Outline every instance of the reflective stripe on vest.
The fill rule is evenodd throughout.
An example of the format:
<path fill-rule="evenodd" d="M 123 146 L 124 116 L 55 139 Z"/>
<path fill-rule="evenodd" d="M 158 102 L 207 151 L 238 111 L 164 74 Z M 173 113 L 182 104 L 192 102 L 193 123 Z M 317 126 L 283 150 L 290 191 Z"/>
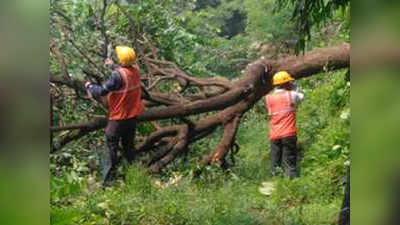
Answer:
<path fill-rule="evenodd" d="M 270 117 L 270 134 L 269 136 L 271 140 L 278 139 L 291 136 L 296 135 L 297 131 L 296 126 L 296 110 L 295 105 L 292 100 L 290 91 L 284 91 L 278 92 L 265 96 L 266 104 Z"/>
<path fill-rule="evenodd" d="M 108 100 L 109 120 L 122 120 L 132 118 L 138 116 L 142 111 L 144 107 L 141 97 L 140 81 L 138 69 L 134 67 L 120 67 L 116 69 L 119 73 L 123 81 L 123 86 L 122 90 L 115 91 L 111 92 L 107 95 Z"/>

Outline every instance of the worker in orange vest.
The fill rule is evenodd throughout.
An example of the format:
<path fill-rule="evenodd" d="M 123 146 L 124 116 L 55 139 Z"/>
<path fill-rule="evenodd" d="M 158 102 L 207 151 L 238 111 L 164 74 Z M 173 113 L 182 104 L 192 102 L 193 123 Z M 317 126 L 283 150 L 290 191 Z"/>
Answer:
<path fill-rule="evenodd" d="M 273 85 L 277 86 L 273 92 L 265 96 L 265 104 L 270 117 L 269 124 L 270 129 L 269 136 L 271 147 L 270 154 L 272 170 L 272 175 L 276 176 L 276 169 L 282 165 L 287 175 L 291 178 L 297 177 L 296 163 L 297 161 L 297 139 L 296 116 L 296 105 L 304 99 L 304 94 L 297 91 L 293 81 L 294 80 L 288 72 L 284 71 L 280 71 L 273 76 Z"/>
<path fill-rule="evenodd" d="M 119 149 L 119 143 L 121 142 L 123 150 L 122 154 L 130 164 L 134 158 L 134 142 L 136 126 L 136 117 L 141 114 L 144 107 L 141 97 L 141 87 L 140 83 L 139 70 L 138 66 L 134 64 L 137 58 L 134 49 L 126 46 L 117 46 L 114 50 L 119 61 L 119 65 L 114 65 L 110 59 L 106 59 L 105 64 L 113 71 L 108 80 L 101 85 L 97 85 L 86 81 L 85 86 L 89 94 L 96 98 L 102 97 L 108 108 L 108 122 L 105 130 L 106 138 L 106 142 L 108 149 L 108 156 L 109 160 L 108 165 L 102 165 L 108 168 L 103 168 L 103 185 L 107 186 L 112 184 L 115 178 L 118 167 L 119 161 L 118 153 Z"/>

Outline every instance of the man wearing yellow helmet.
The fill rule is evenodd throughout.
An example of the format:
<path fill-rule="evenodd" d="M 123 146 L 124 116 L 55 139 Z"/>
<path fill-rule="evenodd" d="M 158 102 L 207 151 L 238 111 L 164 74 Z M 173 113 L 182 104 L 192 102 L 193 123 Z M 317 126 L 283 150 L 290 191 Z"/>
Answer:
<path fill-rule="evenodd" d="M 270 129 L 269 136 L 271 147 L 270 156 L 271 160 L 272 174 L 276 176 L 276 170 L 282 163 L 286 173 L 291 179 L 297 176 L 296 166 L 297 160 L 297 139 L 296 116 L 296 105 L 303 100 L 304 95 L 298 91 L 293 83 L 293 78 L 287 71 L 280 71 L 273 76 L 273 85 L 276 86 L 275 90 L 271 93 L 265 96 L 265 105 L 270 117 L 269 124 Z"/>
<path fill-rule="evenodd" d="M 114 181 L 118 167 L 119 161 L 118 153 L 119 149 L 119 142 L 122 142 L 123 151 L 123 155 L 130 164 L 134 158 L 134 143 L 136 124 L 136 118 L 142 111 L 144 107 L 141 97 L 141 90 L 139 72 L 138 66 L 134 64 L 136 60 L 136 56 L 135 52 L 132 48 L 125 46 L 116 46 L 115 52 L 120 64 L 114 65 L 110 59 L 106 59 L 105 63 L 112 71 L 111 77 L 101 85 L 92 84 L 87 81 L 85 85 L 89 94 L 97 98 L 102 97 L 105 101 L 108 108 L 108 123 L 105 130 L 107 147 L 109 151 L 108 154 L 111 165 L 104 165 L 104 170 L 103 185 L 110 185 Z"/>

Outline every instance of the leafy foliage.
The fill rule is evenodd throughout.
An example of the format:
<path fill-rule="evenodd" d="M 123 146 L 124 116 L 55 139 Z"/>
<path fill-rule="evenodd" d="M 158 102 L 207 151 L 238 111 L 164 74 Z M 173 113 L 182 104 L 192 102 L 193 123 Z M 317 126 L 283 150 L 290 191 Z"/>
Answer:
<path fill-rule="evenodd" d="M 349 14 L 350 0 L 277 0 L 279 10 L 287 10 L 288 5 L 292 5 L 293 9 L 292 14 L 292 18 L 295 22 L 298 34 L 298 39 L 296 49 L 299 50 L 304 50 L 306 46 L 306 40 L 311 40 L 311 31 L 313 26 L 318 25 L 334 17 L 337 12 L 336 10 L 340 8 L 342 11 L 342 15 L 345 19 L 345 23 L 349 23 Z M 346 28 L 349 30 L 349 27 Z"/>

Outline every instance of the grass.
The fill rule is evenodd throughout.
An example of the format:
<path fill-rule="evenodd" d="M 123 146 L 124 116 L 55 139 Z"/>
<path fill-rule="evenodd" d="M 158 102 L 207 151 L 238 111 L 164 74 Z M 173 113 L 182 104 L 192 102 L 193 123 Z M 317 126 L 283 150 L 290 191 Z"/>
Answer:
<path fill-rule="evenodd" d="M 212 166 L 205 169 L 200 177 L 194 178 L 192 174 L 196 168 L 195 159 L 182 166 L 179 162 L 169 167 L 170 172 L 161 177 L 148 175 L 140 165 L 133 166 L 125 170 L 126 176 L 124 182 L 105 190 L 98 188 L 91 189 L 87 181 L 80 181 L 80 191 L 76 191 L 76 182 L 60 184 L 59 179 L 53 189 L 62 188 L 62 196 L 56 196 L 57 190 L 52 190 L 51 203 L 51 224 L 57 225 L 66 224 L 78 224 L 165 225 L 169 224 L 230 225 L 250 224 L 259 225 L 316 225 L 335 224 L 341 204 L 343 193 L 342 179 L 346 169 L 343 163 L 348 160 L 349 130 L 349 121 L 340 117 L 343 111 L 348 108 L 347 89 L 343 72 L 338 72 L 328 81 L 311 80 L 312 85 L 320 87 L 307 92 L 304 104 L 299 108 L 298 121 L 300 132 L 299 137 L 304 149 L 304 157 L 302 163 L 302 176 L 294 181 L 283 177 L 271 178 L 269 167 L 269 143 L 267 139 L 268 128 L 262 102 L 258 103 L 243 119 L 237 138 L 240 150 L 236 157 L 236 165 L 226 173 Z M 258 189 L 263 181 L 273 181 L 276 185 L 276 190 L 269 197 L 259 194 Z M 204 152 L 217 142 L 217 136 L 191 147 L 196 159 L 196 151 Z M 182 177 L 178 183 L 165 188 L 157 187 L 156 182 L 165 182 L 178 176 Z M 74 185 L 72 194 L 64 193 L 67 185 Z M 337 145 L 341 146 L 332 150 Z"/>

